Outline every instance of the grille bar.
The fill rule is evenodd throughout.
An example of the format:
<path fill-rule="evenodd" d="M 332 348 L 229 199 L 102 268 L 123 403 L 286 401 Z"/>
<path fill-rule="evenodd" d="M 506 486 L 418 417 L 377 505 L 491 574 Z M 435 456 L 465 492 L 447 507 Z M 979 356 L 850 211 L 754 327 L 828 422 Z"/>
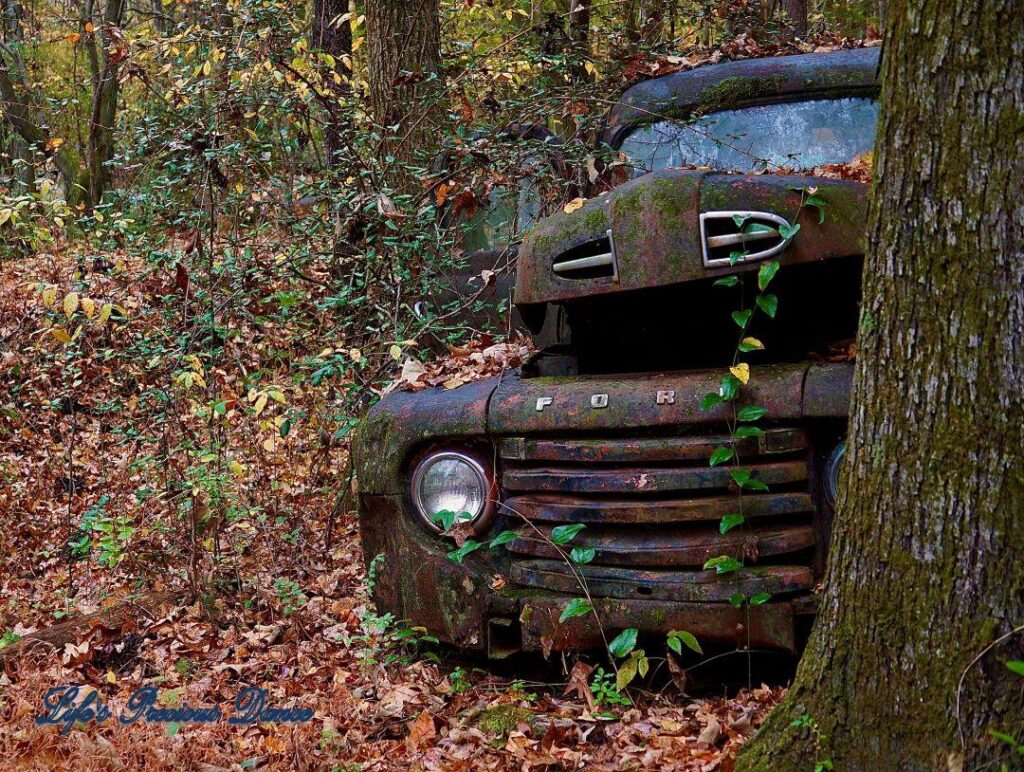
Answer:
<path fill-rule="evenodd" d="M 726 489 L 733 485 L 727 466 L 712 467 L 695 466 L 691 467 L 669 467 L 583 468 L 508 468 L 503 475 L 503 487 L 510 491 L 528 491 L 614 494 L 618 493 L 651 494 L 663 492 Z M 772 486 L 805 481 L 809 475 L 807 465 L 803 460 L 756 465 L 750 468 L 753 478 Z"/>
<path fill-rule="evenodd" d="M 774 526 L 748 533 L 735 529 L 724 535 L 713 525 L 703 527 L 679 526 L 654 529 L 645 526 L 585 529 L 573 539 L 572 547 L 595 548 L 594 565 L 670 567 L 701 567 L 708 559 L 724 554 L 741 554 L 755 551 L 759 557 L 768 557 L 798 552 L 814 546 L 816 538 L 814 528 L 808 525 Z M 560 561 L 561 556 L 553 544 L 528 526 L 519 528 L 520 538 L 508 545 L 508 549 L 515 554 Z M 539 527 L 541 533 L 550 538 L 550 527 Z"/>
<path fill-rule="evenodd" d="M 501 458 L 512 461 L 536 461 L 590 463 L 624 463 L 706 461 L 716 448 L 729 445 L 730 439 L 727 435 L 708 436 L 624 439 L 553 439 L 507 438 L 501 440 L 499 450 Z M 734 445 L 741 456 L 786 453 L 805 449 L 810 446 L 806 432 L 798 429 L 768 429 L 762 438 L 741 440 Z"/>
<path fill-rule="evenodd" d="M 576 568 L 584 578 L 589 592 L 595 597 L 684 601 L 724 602 L 737 593 L 752 595 L 763 591 L 773 595 L 810 589 L 814 582 L 811 568 L 801 566 L 780 566 L 748 567 L 726 576 L 720 576 L 711 571 L 659 571 L 597 566 L 585 566 Z M 572 570 L 565 562 L 542 560 L 514 561 L 511 572 L 512 581 L 521 586 L 581 595 L 580 583 Z"/>
<path fill-rule="evenodd" d="M 537 494 L 508 497 L 502 504 L 502 510 L 514 517 L 520 517 L 539 522 L 602 524 L 665 524 L 700 521 L 717 521 L 725 515 L 736 511 L 736 496 L 658 499 L 623 499 L 595 498 L 554 494 Z M 813 512 L 813 502 L 809 493 L 772 493 L 745 497 L 743 508 L 746 519 Z"/>

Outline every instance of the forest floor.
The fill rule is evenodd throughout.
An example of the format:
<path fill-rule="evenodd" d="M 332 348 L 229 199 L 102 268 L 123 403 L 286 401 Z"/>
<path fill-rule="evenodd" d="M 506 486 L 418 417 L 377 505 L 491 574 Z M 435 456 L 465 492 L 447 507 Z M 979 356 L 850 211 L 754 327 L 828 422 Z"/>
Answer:
<path fill-rule="evenodd" d="M 346 486 L 347 441 L 325 438 L 326 415 L 337 409 L 343 389 L 296 387 L 279 372 L 280 393 L 243 391 L 238 373 L 284 366 L 273 352 L 286 345 L 293 360 L 310 353 L 319 342 L 280 341 L 280 330 L 240 314 L 237 335 L 220 363 L 161 362 L 160 335 L 172 338 L 188 328 L 187 307 L 178 328 L 167 303 L 176 279 L 121 255 L 102 268 L 72 254 L 40 256 L 0 267 L 0 757 L 7 768 L 141 769 L 625 769 L 729 770 L 738 748 L 782 696 L 782 688 L 759 687 L 720 698 L 686 696 L 671 682 L 629 690 L 633 705 L 596 705 L 581 663 L 573 672 L 537 661 L 534 680 L 417 646 L 375 623 L 354 513 L 336 508 L 336 492 Z M 113 718 L 61 726 L 38 724 L 48 690 L 75 683 L 110 707 Z M 153 686 L 158 708 L 221 706 L 226 716 L 213 723 L 121 723 L 133 692 Z M 241 689 L 263 687 L 270 705 L 312 709 L 309 722 L 232 725 L 226 720 Z M 470 374 L 489 369 L 503 354 L 478 345 L 425 368 L 455 387 L 461 362 Z M 112 606 L 130 612 L 114 621 L 80 626 L 56 646 L 24 646 L 33 633 Z M 218 429 L 181 378 L 191 370 L 205 376 L 200 388 L 219 394 L 227 410 Z M 147 614 L 129 604 L 129 596 L 171 591 L 197 598 Z M 213 533 L 188 528 L 196 512 L 227 512 Z M 288 408 L 305 417 L 299 430 L 282 431 Z M 156 409 L 155 393 L 172 394 L 179 410 Z M 85 269 L 87 290 L 72 293 L 70 276 Z M 202 449 L 205 430 L 218 439 L 213 459 Z M 188 595 L 199 577 L 205 590 Z"/>

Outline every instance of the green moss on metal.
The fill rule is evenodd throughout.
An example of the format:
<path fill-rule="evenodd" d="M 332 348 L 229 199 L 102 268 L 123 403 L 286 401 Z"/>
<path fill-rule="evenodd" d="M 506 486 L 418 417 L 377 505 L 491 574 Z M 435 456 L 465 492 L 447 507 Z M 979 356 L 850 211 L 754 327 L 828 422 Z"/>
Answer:
<path fill-rule="evenodd" d="M 785 83 L 785 79 L 781 75 L 772 77 L 739 77 L 727 78 L 714 85 L 703 89 L 698 97 L 700 107 L 705 111 L 710 111 L 726 109 L 751 100 L 777 93 Z"/>

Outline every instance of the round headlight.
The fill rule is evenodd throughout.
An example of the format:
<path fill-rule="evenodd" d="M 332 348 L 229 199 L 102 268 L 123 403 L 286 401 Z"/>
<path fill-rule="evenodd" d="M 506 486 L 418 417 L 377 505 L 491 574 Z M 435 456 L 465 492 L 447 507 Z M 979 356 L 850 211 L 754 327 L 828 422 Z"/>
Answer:
<path fill-rule="evenodd" d="M 823 483 L 825 495 L 827 500 L 830 505 L 834 505 L 838 497 L 840 473 L 842 464 L 846 451 L 846 442 L 842 441 L 832 451 L 826 461 L 823 476 Z"/>
<path fill-rule="evenodd" d="M 456 514 L 456 522 L 471 522 L 477 531 L 483 530 L 492 508 L 489 498 L 492 485 L 482 463 L 467 453 L 451 451 L 442 451 L 427 456 L 416 466 L 411 483 L 413 501 L 417 514 L 432 531 L 440 533 L 445 530 L 438 517 L 443 511 Z"/>

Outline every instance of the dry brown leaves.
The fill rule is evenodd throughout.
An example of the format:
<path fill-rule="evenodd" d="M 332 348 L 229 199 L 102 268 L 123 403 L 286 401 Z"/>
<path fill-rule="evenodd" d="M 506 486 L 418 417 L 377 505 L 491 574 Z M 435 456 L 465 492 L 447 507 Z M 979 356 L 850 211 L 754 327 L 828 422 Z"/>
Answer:
<path fill-rule="evenodd" d="M 468 691 L 453 694 L 448 667 L 413 657 L 408 664 L 381 664 L 394 651 L 383 634 L 367 627 L 366 579 L 355 514 L 342 512 L 333 523 L 334 546 L 327 550 L 321 538 L 283 539 L 288 533 L 325 534 L 331 520 L 335 494 L 343 485 L 344 448 L 322 444 L 319 417 L 336 409 L 323 389 L 287 393 L 290 403 L 311 417 L 308 427 L 281 438 L 269 413 L 277 403 L 270 399 L 261 416 L 239 415 L 224 431 L 246 472 L 235 480 L 234 499 L 268 516 L 235 521 L 220 533 L 222 547 L 235 546 L 233 573 L 256 580 L 242 585 L 224 584 L 219 592 L 156 619 L 141 615 L 113 626 L 84 627 L 72 643 L 12 659 L 0 675 L 0 756 L 8 767 L 96 769 L 289 769 L 294 767 L 384 769 L 729 769 L 733 752 L 779 698 L 782 690 L 759 689 L 730 700 L 691 700 L 674 691 L 663 696 L 638 695 L 639 705 L 611 719 L 599 717 L 583 663 L 561 682 L 514 688 L 509 679 L 473 670 Z M 161 430 L 139 394 L 166 386 L 169 371 L 89 354 L 94 350 L 120 349 L 143 335 L 160 336 L 163 316 L 144 311 L 178 284 L 174 273 L 155 275 L 117 255 L 108 256 L 115 269 L 90 276 L 90 293 L 130 311 L 125 324 L 87 339 L 73 371 L 56 341 L 36 334 L 45 320 L 28 282 L 51 281 L 67 293 L 76 258 L 62 255 L 7 264 L 0 281 L 0 509 L 10 519 L 0 533 L 0 629 L 23 633 L 52 626 L 66 610 L 83 615 L 125 600 L 143 569 L 150 590 L 180 589 L 181 565 L 162 565 L 174 536 L 173 499 L 161 496 L 137 499 L 136 490 L 154 485 L 138 460 L 158 454 Z M 71 682 L 96 690 L 117 716 L 138 687 L 155 686 L 161 706 L 217 704 L 230 716 L 234 699 L 245 685 L 264 687 L 273 705 L 310 707 L 315 719 L 304 725 L 187 724 L 174 729 L 158 724 L 86 723 L 61 736 L 55 727 L 35 724 L 47 690 Z M 516 367 L 529 353 L 528 343 L 478 340 L 407 376 L 406 388 L 453 387 Z M 93 558 L 68 562 L 67 538 L 85 510 L 108 493 L 110 513 L 130 518 L 136 532 L 129 543 L 130 557 L 116 569 L 101 568 Z M 250 368 L 269 367 L 263 347 L 294 347 L 281 330 L 241 330 L 242 342 L 230 357 Z M 231 410 L 250 399 L 227 365 L 205 373 Z M 272 588 L 277 576 L 291 577 L 302 587 L 307 603 L 286 615 Z M 498 730 L 481 720 L 487 711 L 515 707 L 517 720 Z M 49 400 L 71 389 L 76 403 L 47 409 Z M 125 430 L 136 429 L 141 439 L 128 442 Z M 114 400 L 120 405 L 116 413 L 100 409 Z M 152 466 L 158 474 L 181 460 Z"/>
<path fill-rule="evenodd" d="M 411 358 L 406 359 L 399 376 L 386 391 L 400 390 L 421 391 L 429 387 L 441 387 L 449 389 L 498 375 L 510 369 L 520 367 L 532 351 L 530 340 L 521 338 L 508 343 L 495 343 L 489 338 L 473 339 L 463 346 L 448 346 L 449 355 L 425 364 Z"/>
<path fill-rule="evenodd" d="M 810 53 L 879 46 L 882 41 L 878 36 L 865 39 L 855 39 L 828 33 L 801 40 L 796 38 L 785 41 L 760 42 L 751 35 L 744 33 L 722 44 L 716 49 L 694 53 L 688 56 L 662 56 L 652 59 L 645 56 L 639 56 L 626 62 L 625 75 L 628 83 L 727 61 L 785 56 Z"/>
<path fill-rule="evenodd" d="M 873 152 L 869 152 L 855 157 L 850 163 L 836 164 L 827 164 L 814 168 L 813 174 L 820 177 L 836 179 L 851 180 L 867 183 L 872 181 Z"/>

